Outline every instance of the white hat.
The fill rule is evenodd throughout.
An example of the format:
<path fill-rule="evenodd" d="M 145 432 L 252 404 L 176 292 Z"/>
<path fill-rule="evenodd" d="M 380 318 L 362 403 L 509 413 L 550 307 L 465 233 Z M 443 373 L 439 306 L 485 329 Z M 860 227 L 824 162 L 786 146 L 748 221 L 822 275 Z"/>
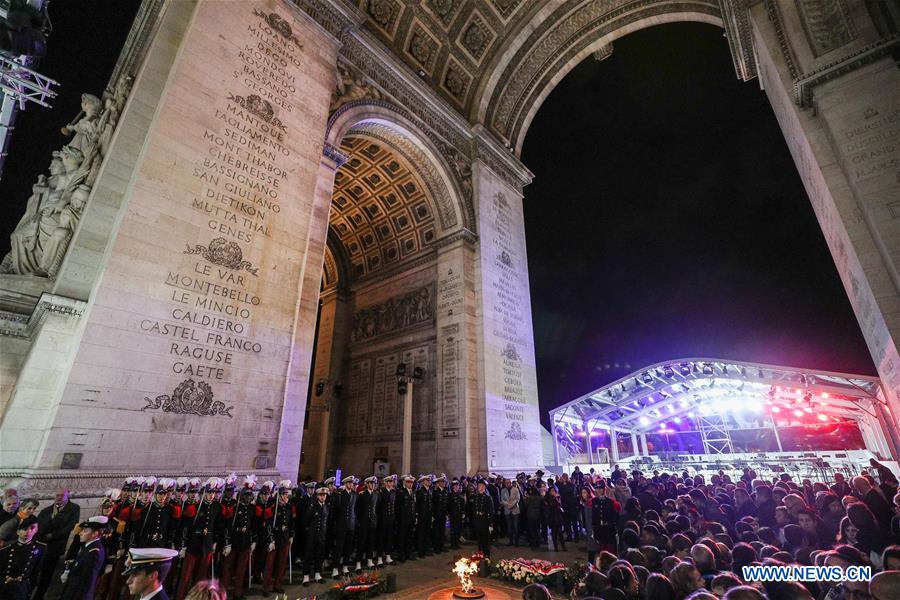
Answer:
<path fill-rule="evenodd" d="M 103 530 L 107 528 L 108 522 L 108 517 L 104 516 L 94 516 L 82 522 L 78 525 L 83 529 L 87 528 L 97 530 Z"/>
<path fill-rule="evenodd" d="M 333 476 L 326 479 L 325 479 L 323 483 L 326 485 L 333 484 L 335 484 L 336 480 L 337 479 Z"/>
<path fill-rule="evenodd" d="M 269 480 L 264 482 L 263 482 L 262 486 L 261 484 L 260 492 L 266 492 L 266 493 L 270 492 L 274 489 L 275 485 L 274 481 Z"/>
<path fill-rule="evenodd" d="M 104 497 L 113 502 L 117 501 L 121 495 L 121 491 L 118 489 L 110 488 L 104 493 Z"/>
<path fill-rule="evenodd" d="M 232 472 L 229 476 L 225 478 L 224 483 L 226 488 L 235 488 L 237 480 L 237 476 L 235 472 Z"/>
<path fill-rule="evenodd" d="M 320 487 L 315 490 L 316 495 L 321 494 L 326 494 L 328 493 L 328 489 L 325 487 Z"/>
<path fill-rule="evenodd" d="M 378 482 L 378 477 L 373 475 L 373 476 L 368 477 L 363 481 L 367 484 L 369 483 L 373 483 L 377 484 Z"/>
<path fill-rule="evenodd" d="M 282 493 L 286 491 L 291 491 L 292 487 L 292 482 L 286 479 L 280 481 L 278 485 L 279 492 Z"/>
<path fill-rule="evenodd" d="M 384 482 L 392 481 L 397 479 L 397 475 L 396 474 L 392 474 L 382 478 L 383 483 Z"/>
<path fill-rule="evenodd" d="M 402 478 L 404 482 L 414 482 L 416 481 L 415 477 L 410 474 L 405 474 Z"/>
<path fill-rule="evenodd" d="M 432 480 L 432 475 L 430 474 L 423 474 L 418 478 L 418 482 L 422 482 L 426 480 Z"/>
<path fill-rule="evenodd" d="M 166 548 L 130 548 L 127 563 L 127 567 L 123 574 L 126 575 L 139 570 L 154 567 L 158 565 L 168 563 L 178 555 L 178 551 Z"/>
<path fill-rule="evenodd" d="M 354 475 L 348 475 L 342 479 L 342 484 L 353 483 L 351 484 L 355 484 L 359 481 L 358 480 Z"/>

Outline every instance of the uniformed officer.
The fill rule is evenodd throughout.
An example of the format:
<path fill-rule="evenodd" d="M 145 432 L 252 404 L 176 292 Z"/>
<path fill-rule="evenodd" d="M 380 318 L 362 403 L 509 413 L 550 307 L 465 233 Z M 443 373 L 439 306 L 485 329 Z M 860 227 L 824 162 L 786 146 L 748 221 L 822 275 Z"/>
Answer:
<path fill-rule="evenodd" d="M 462 494 L 460 482 L 455 478 L 451 483 L 450 492 L 448 496 L 448 512 L 450 524 L 450 549 L 458 549 L 459 547 L 463 524 L 463 516 L 465 513 L 465 496 Z"/>
<path fill-rule="evenodd" d="M 0 548 L 0 598 L 7 600 L 26 600 L 30 591 L 30 584 L 33 573 L 37 572 L 45 553 L 45 546 L 34 539 L 38 529 L 38 518 L 32 515 L 23 519 L 17 528 L 17 541 Z"/>
<path fill-rule="evenodd" d="M 292 485 L 291 480 L 281 480 L 278 485 L 272 523 L 272 538 L 268 548 L 264 548 L 262 552 L 267 552 L 263 575 L 263 596 L 267 597 L 273 590 L 280 593 L 284 591 L 281 586 L 284 575 L 289 563 L 290 551 L 293 541 L 294 529 L 295 507 L 291 501 Z"/>
<path fill-rule="evenodd" d="M 433 489 L 432 496 L 433 528 L 432 540 L 435 553 L 441 553 L 445 551 L 446 536 L 446 527 L 448 508 L 449 492 L 447 488 L 447 476 L 442 474 L 435 479 L 435 485 Z"/>
<path fill-rule="evenodd" d="M 314 572 L 314 580 L 317 584 L 322 581 L 321 571 L 323 559 L 326 555 L 329 536 L 330 513 L 330 507 L 327 501 L 329 490 L 325 487 L 321 487 L 315 490 L 315 498 L 309 505 L 303 517 L 306 534 L 304 552 L 304 572 L 303 585 L 308 586 L 310 582 L 310 573 Z"/>
<path fill-rule="evenodd" d="M 203 489 L 203 498 L 199 503 L 187 504 L 182 517 L 182 549 L 184 557 L 176 599 L 183 600 L 193 582 L 207 578 L 213 553 L 216 547 L 216 537 L 218 528 L 222 526 L 221 515 L 221 506 L 217 500 L 219 492 L 224 486 L 224 481 L 220 478 L 210 477 Z"/>
<path fill-rule="evenodd" d="M 315 500 L 315 490 L 318 486 L 315 481 L 310 481 L 298 486 L 295 495 L 296 517 L 295 521 L 294 542 L 292 550 L 292 555 L 295 563 L 300 563 L 301 567 L 305 550 L 305 536 L 306 536 L 304 516 L 311 503 Z"/>
<path fill-rule="evenodd" d="M 356 524 L 356 510 L 357 494 L 355 486 L 358 481 L 355 476 L 350 475 L 342 479 L 342 487 L 334 492 L 332 496 L 332 513 L 334 546 L 332 556 L 332 578 L 336 578 L 341 574 L 349 574 L 348 566 L 351 560 L 351 556 L 354 546 L 354 539 Z M 357 571 L 362 567 L 357 562 Z"/>
<path fill-rule="evenodd" d="M 100 600 L 108 600 L 113 594 L 113 585 L 120 585 L 120 580 L 116 576 L 115 569 L 120 556 L 124 554 L 122 547 L 122 540 L 125 524 L 121 522 L 114 516 L 117 508 L 116 501 L 120 492 L 116 489 L 109 489 L 105 494 L 100 507 L 101 515 L 108 517 L 108 529 L 100 539 L 104 546 L 106 558 L 106 564 L 101 574 L 97 585 L 96 598 Z M 124 564 L 124 559 L 120 566 L 119 578 Z"/>
<path fill-rule="evenodd" d="M 483 553 L 485 557 L 490 557 L 491 548 L 490 546 L 492 525 L 494 514 L 494 510 L 492 498 L 486 491 L 487 483 L 484 479 L 479 479 L 477 483 L 477 491 L 470 501 L 472 505 L 472 528 L 478 544 L 478 549 Z"/>
<path fill-rule="evenodd" d="M 394 550 L 396 535 L 395 531 L 397 510 L 397 490 L 395 489 L 396 475 L 390 475 L 382 479 L 383 487 L 379 490 L 378 519 L 376 537 L 376 548 L 378 556 L 377 566 L 393 564 L 392 554 Z"/>
<path fill-rule="evenodd" d="M 129 556 L 126 562 L 126 569 L 123 573 L 126 579 L 129 595 L 140 600 L 169 600 L 169 597 L 163 588 L 163 584 L 170 569 L 173 560 L 178 554 L 177 550 L 162 548 L 129 549 Z"/>
<path fill-rule="evenodd" d="M 399 558 L 400 562 L 415 558 L 416 499 L 416 494 L 414 488 L 415 478 L 408 474 L 403 476 L 403 486 L 397 495 L 397 515 L 398 523 L 396 543 L 399 551 Z"/>
<path fill-rule="evenodd" d="M 361 560 L 365 560 L 368 568 L 374 567 L 376 533 L 378 524 L 379 504 L 380 496 L 377 490 L 378 476 L 370 476 L 364 480 L 365 488 L 359 495 L 357 505 L 358 531 L 358 555 Z"/>
<path fill-rule="evenodd" d="M 169 502 L 169 495 L 174 491 L 176 482 L 170 479 L 161 478 L 156 483 L 153 501 L 146 505 L 140 506 L 132 513 L 132 522 L 134 523 L 131 547 L 172 547 L 176 521 L 172 519 L 175 508 Z"/>
<path fill-rule="evenodd" d="M 238 496 L 238 501 L 230 520 L 224 521 L 225 545 L 223 551 L 224 561 L 222 573 L 222 581 L 224 586 L 232 591 L 232 597 L 236 600 L 244 599 L 245 579 L 252 551 L 255 547 L 254 537 L 255 525 L 255 511 L 252 503 L 256 480 L 255 475 L 247 475 L 244 480 Z"/>
<path fill-rule="evenodd" d="M 66 568 L 61 577 L 64 586 L 59 600 L 94 600 L 97 581 L 105 565 L 105 549 L 100 539 L 102 534 L 106 531 L 108 524 L 108 516 L 94 516 L 78 525 L 78 540 L 80 547 L 74 559 L 66 561 Z"/>
<path fill-rule="evenodd" d="M 416 491 L 416 527 L 417 547 L 419 559 L 433 554 L 431 541 L 432 535 L 432 516 L 433 518 L 431 487 L 432 477 L 429 473 L 419 476 L 418 482 L 421 487 Z"/>
<path fill-rule="evenodd" d="M 238 500 L 237 496 L 235 492 L 237 485 L 237 475 L 233 471 L 229 476 L 224 479 L 224 485 L 221 497 L 219 501 L 221 508 L 221 512 L 220 516 L 222 524 L 218 531 L 218 535 L 216 541 L 216 551 L 213 558 L 216 573 L 223 573 L 222 569 L 225 561 L 224 550 L 228 544 L 225 539 L 227 526 L 232 520 Z"/>

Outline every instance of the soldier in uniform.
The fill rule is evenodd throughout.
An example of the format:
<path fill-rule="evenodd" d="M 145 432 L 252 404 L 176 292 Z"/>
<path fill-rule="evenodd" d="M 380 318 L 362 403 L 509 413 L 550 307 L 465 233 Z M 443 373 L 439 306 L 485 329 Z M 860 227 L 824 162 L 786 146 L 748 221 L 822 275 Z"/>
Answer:
<path fill-rule="evenodd" d="M 221 478 L 210 478 L 204 486 L 203 498 L 199 503 L 187 504 L 182 515 L 182 542 L 181 553 L 184 560 L 177 593 L 177 600 L 183 600 L 193 582 L 207 578 L 213 552 L 215 551 L 218 528 L 222 526 L 221 515 L 221 506 L 217 500 L 219 490 L 225 485 Z"/>
<path fill-rule="evenodd" d="M 302 568 L 302 563 L 305 551 L 305 536 L 306 536 L 304 516 L 311 503 L 315 500 L 315 489 L 318 487 L 316 481 L 309 481 L 298 487 L 298 490 L 302 490 L 302 493 L 298 493 L 296 499 L 296 513 L 294 539 L 294 545 L 292 551 L 295 563 L 299 563 Z"/>
<path fill-rule="evenodd" d="M 432 476 L 429 474 L 419 476 L 418 482 L 421 486 L 416 492 L 416 532 L 418 555 L 420 559 L 433 554 L 431 547 L 432 529 L 432 516 L 433 518 L 431 487 Z"/>
<path fill-rule="evenodd" d="M 221 498 L 219 502 L 221 506 L 221 515 L 222 525 L 219 529 L 216 541 L 216 551 L 213 558 L 213 564 L 217 566 L 214 572 L 218 573 L 222 573 L 225 557 L 223 553 L 227 545 L 226 539 L 226 532 L 227 526 L 232 520 L 238 500 L 235 494 L 237 482 L 237 475 L 233 471 L 224 481 L 224 485 Z"/>
<path fill-rule="evenodd" d="M 315 499 L 309 504 L 303 517 L 305 534 L 304 559 L 304 572 L 303 585 L 307 587 L 310 583 L 310 573 L 314 572 L 314 582 L 319 583 L 323 580 L 320 573 L 322 566 L 322 561 L 327 552 L 330 518 L 330 507 L 327 501 L 328 491 L 326 487 L 320 487 L 315 492 Z"/>
<path fill-rule="evenodd" d="M 145 600 L 170 600 L 163 586 L 163 581 L 165 581 L 173 560 L 179 553 L 173 549 L 155 548 L 144 548 L 142 549 L 130 549 L 126 570 L 122 573 L 126 580 L 127 586 L 130 597 Z"/>
<path fill-rule="evenodd" d="M 433 547 L 435 553 L 441 553 L 445 551 L 446 534 L 446 525 L 448 509 L 449 492 L 447 488 L 447 477 L 444 473 L 435 479 L 435 485 L 433 489 L 432 496 L 433 528 Z"/>
<path fill-rule="evenodd" d="M 409 559 L 415 559 L 415 540 L 416 514 L 416 494 L 414 488 L 415 478 L 411 475 L 403 475 L 403 486 L 397 494 L 397 513 L 398 525 L 396 542 L 400 553 L 399 558 L 400 562 L 404 562 Z"/>
<path fill-rule="evenodd" d="M 378 492 L 379 496 L 376 538 L 376 549 L 378 557 L 377 565 L 390 564 L 394 562 L 391 556 L 394 549 L 396 517 L 397 513 L 397 490 L 395 489 L 396 475 L 390 475 L 382 479 L 383 486 Z"/>
<path fill-rule="evenodd" d="M 295 507 L 291 501 L 292 485 L 290 480 L 281 480 L 278 486 L 272 520 L 272 536 L 268 547 L 262 550 L 267 553 L 265 563 L 263 575 L 263 596 L 267 597 L 273 590 L 280 593 L 284 591 L 281 584 L 290 559 L 290 552 L 293 541 Z"/>
<path fill-rule="evenodd" d="M 109 489 L 105 494 L 100 507 L 101 515 L 106 516 L 108 520 L 107 530 L 101 538 L 104 547 L 106 558 L 106 563 L 97 585 L 96 598 L 100 600 L 106 600 L 113 592 L 113 585 L 116 581 L 115 568 L 120 555 L 125 554 L 122 550 L 122 540 L 125 523 L 121 523 L 115 518 L 116 502 L 119 493 L 118 489 Z"/>
<path fill-rule="evenodd" d="M 64 585 L 59 600 L 94 600 L 96 586 L 101 573 L 105 566 L 105 549 L 101 540 L 101 535 L 106 531 L 108 524 L 108 516 L 96 516 L 82 522 L 78 525 L 77 544 L 73 542 L 69 551 L 76 549 L 74 557 L 66 561 L 66 568 L 62 575 L 61 580 Z"/>
<path fill-rule="evenodd" d="M 357 505 L 357 516 L 359 525 L 358 546 L 358 558 L 366 560 L 367 568 L 374 568 L 374 564 L 376 535 L 378 523 L 379 505 L 380 496 L 377 489 L 378 476 L 372 476 L 365 479 L 365 488 L 359 495 Z"/>
<path fill-rule="evenodd" d="M 38 529 L 38 519 L 33 515 L 24 518 L 17 528 L 17 540 L 0 548 L 0 598 L 7 600 L 27 600 L 33 574 L 37 573 L 46 550 L 45 546 L 34 539 Z"/>
<path fill-rule="evenodd" d="M 450 524 L 450 549 L 459 549 L 460 545 L 460 538 L 462 531 L 466 500 L 460 489 L 461 486 L 459 481 L 455 479 L 451 482 L 450 492 L 448 496 L 447 508 Z"/>
<path fill-rule="evenodd" d="M 238 495 L 238 500 L 230 520 L 224 520 L 225 544 L 223 551 L 224 561 L 222 573 L 222 582 L 224 587 L 232 589 L 234 600 L 242 600 L 244 596 L 245 576 L 252 552 L 255 547 L 254 537 L 255 525 L 255 511 L 252 503 L 256 480 L 255 475 L 247 475 Z M 232 584 L 232 574 L 234 579 Z"/>
<path fill-rule="evenodd" d="M 478 549 L 483 553 L 485 557 L 490 557 L 491 547 L 491 538 L 492 526 L 494 515 L 494 508 L 492 499 L 486 490 L 487 482 L 480 478 L 477 483 L 477 492 L 470 501 L 472 506 L 472 528 L 478 544 Z"/>
<path fill-rule="evenodd" d="M 147 505 L 138 507 L 132 514 L 132 520 L 134 524 L 131 547 L 141 548 L 152 547 L 171 547 L 173 543 L 176 522 L 173 518 L 173 514 L 178 508 L 169 503 L 169 495 L 175 488 L 175 480 L 162 478 L 157 482 L 153 501 Z"/>
<path fill-rule="evenodd" d="M 332 496 L 332 510 L 334 547 L 332 557 L 332 578 L 336 578 L 341 574 L 345 575 L 349 573 L 348 565 L 350 564 L 356 525 L 356 513 L 357 493 L 354 487 L 358 481 L 355 476 L 350 475 L 342 479 L 342 487 L 334 492 Z M 362 567 L 357 562 L 357 570 Z"/>
<path fill-rule="evenodd" d="M 131 514 L 136 502 L 139 485 L 136 477 L 127 477 L 120 490 L 119 498 L 115 502 L 115 507 L 111 515 L 116 521 L 116 531 L 119 535 L 119 547 L 111 576 L 110 589 L 107 600 L 119 600 L 120 596 L 126 595 L 125 580 L 123 573 L 130 546 L 128 537 Z"/>

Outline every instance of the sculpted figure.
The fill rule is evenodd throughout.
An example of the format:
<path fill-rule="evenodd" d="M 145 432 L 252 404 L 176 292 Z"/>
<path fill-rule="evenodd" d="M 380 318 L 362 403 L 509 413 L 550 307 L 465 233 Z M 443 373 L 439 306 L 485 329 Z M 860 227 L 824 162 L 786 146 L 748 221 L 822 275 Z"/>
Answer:
<path fill-rule="evenodd" d="M 81 217 L 91 191 L 89 186 L 80 183 L 72 193 L 69 201 L 60 211 L 56 219 L 57 225 L 47 241 L 41 260 L 40 271 L 51 277 L 55 276 L 62 261 L 76 227 Z"/>
<path fill-rule="evenodd" d="M 381 99 L 381 93 L 375 88 L 361 77 L 355 77 L 351 70 L 343 64 L 337 64 L 336 87 L 332 97 L 330 108 L 331 113 L 347 103 L 364 98 Z"/>
<path fill-rule="evenodd" d="M 77 149 L 85 156 L 89 154 L 99 135 L 98 128 L 102 104 L 99 98 L 89 93 L 82 94 L 81 111 L 69 124 L 61 129 L 62 135 L 74 135 L 68 145 Z"/>

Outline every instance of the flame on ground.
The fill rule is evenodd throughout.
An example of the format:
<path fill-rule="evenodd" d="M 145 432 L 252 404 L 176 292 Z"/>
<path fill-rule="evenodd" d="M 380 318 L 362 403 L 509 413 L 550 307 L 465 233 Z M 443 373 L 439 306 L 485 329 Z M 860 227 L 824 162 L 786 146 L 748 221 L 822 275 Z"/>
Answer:
<path fill-rule="evenodd" d="M 468 558 L 461 558 L 456 562 L 452 572 L 458 576 L 462 591 L 468 593 L 473 591 L 474 587 L 472 583 L 472 578 L 478 571 L 478 566 L 477 562 L 472 561 Z"/>

